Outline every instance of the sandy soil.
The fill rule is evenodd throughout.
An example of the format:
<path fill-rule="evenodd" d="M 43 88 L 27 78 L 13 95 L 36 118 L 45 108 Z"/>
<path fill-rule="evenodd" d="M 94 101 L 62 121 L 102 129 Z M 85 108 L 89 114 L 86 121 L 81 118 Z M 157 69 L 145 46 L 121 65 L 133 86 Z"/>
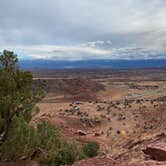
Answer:
<path fill-rule="evenodd" d="M 141 82 L 141 76 L 137 76 L 137 79 L 127 81 L 124 76 L 116 77 L 113 78 L 115 79 L 107 77 L 107 79 L 95 79 L 95 86 L 101 83 L 104 87 L 104 90 L 94 91 L 89 91 L 87 86 L 82 85 L 82 87 L 86 88 L 83 99 L 81 101 L 81 97 L 72 99 L 70 98 L 71 94 L 58 94 L 51 91 L 41 103 L 39 103 L 40 109 L 40 113 L 34 117 L 33 122 L 34 125 L 43 120 L 49 121 L 53 124 L 57 125 L 62 128 L 62 132 L 63 136 L 72 138 L 83 144 L 92 140 L 98 141 L 101 145 L 101 153 L 108 154 L 113 157 L 126 153 L 126 149 L 125 145 L 129 142 L 133 140 L 135 141 L 150 138 L 159 133 L 166 132 L 165 124 L 166 114 L 166 101 L 160 101 L 159 98 L 166 96 L 166 84 L 165 80 L 153 80 L 144 76 Z M 138 161 L 138 153 L 133 152 L 131 155 L 131 162 Z M 95 98 L 86 99 L 86 95 L 89 96 L 89 92 L 91 96 L 95 95 Z M 85 132 L 84 136 L 79 135 L 79 131 Z M 91 89 L 95 89 L 92 82 Z M 116 80 L 121 79 L 120 82 Z M 81 93 L 85 90 L 81 90 Z"/>

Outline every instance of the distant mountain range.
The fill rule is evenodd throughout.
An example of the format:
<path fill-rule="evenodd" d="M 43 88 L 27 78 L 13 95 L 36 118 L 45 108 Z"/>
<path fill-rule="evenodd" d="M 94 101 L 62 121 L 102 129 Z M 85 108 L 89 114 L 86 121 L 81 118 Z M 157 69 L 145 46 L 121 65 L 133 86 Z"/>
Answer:
<path fill-rule="evenodd" d="M 19 64 L 21 68 L 26 69 L 72 69 L 77 68 L 81 69 L 96 68 L 106 68 L 121 69 L 126 68 L 124 69 L 131 68 L 165 68 L 166 66 L 166 59 L 150 59 L 146 60 L 84 60 L 74 61 L 56 60 L 20 60 Z"/>

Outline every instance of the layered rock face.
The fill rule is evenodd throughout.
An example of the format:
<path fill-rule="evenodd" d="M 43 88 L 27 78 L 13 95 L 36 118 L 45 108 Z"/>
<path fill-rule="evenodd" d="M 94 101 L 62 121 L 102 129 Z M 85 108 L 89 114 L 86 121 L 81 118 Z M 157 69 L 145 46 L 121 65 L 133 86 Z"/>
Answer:
<path fill-rule="evenodd" d="M 161 139 L 163 140 L 159 140 L 148 145 L 145 150 L 143 150 L 145 154 L 150 156 L 151 159 L 159 161 L 166 161 L 166 138 Z"/>

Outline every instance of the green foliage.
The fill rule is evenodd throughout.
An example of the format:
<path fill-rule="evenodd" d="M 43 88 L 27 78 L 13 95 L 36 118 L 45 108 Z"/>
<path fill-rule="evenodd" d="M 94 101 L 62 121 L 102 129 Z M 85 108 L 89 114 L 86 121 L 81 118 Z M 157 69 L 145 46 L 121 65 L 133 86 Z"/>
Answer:
<path fill-rule="evenodd" d="M 1 144 L 6 140 L 9 130 L 10 126 L 11 126 L 13 121 L 13 117 L 17 116 L 22 115 L 27 122 L 29 122 L 30 121 L 32 117 L 32 113 L 37 102 L 39 102 L 44 96 L 44 95 L 43 91 L 39 89 L 33 90 L 32 89 L 32 85 L 33 81 L 31 73 L 27 71 L 23 71 L 18 68 L 17 64 L 18 60 L 16 55 L 13 52 L 5 50 L 1 55 L 0 53 L 0 109 L 0 144 Z"/>
<path fill-rule="evenodd" d="M 55 166 L 66 165 L 66 164 L 70 165 L 74 162 L 76 161 L 84 158 L 84 156 L 79 145 L 72 141 L 65 141 L 61 139 L 60 134 L 60 130 L 54 126 L 48 123 L 45 122 L 38 125 L 39 144 L 39 148 L 41 152 L 39 155 L 39 161 L 40 165 L 45 166 Z"/>
<path fill-rule="evenodd" d="M 55 166 L 64 165 L 70 165 L 74 163 L 74 162 L 82 159 L 86 157 L 85 156 L 81 150 L 80 146 L 76 143 L 72 141 L 65 141 L 61 144 L 63 145 L 61 147 L 55 158 Z"/>
<path fill-rule="evenodd" d="M 6 68 L 6 69 L 11 67 L 12 69 L 13 65 L 14 67 L 17 62 L 18 62 L 17 55 L 13 54 L 15 53 L 11 51 L 4 50 L 0 57 L 1 65 L 2 68 Z"/>
<path fill-rule="evenodd" d="M 62 146 L 62 142 L 60 138 L 60 129 L 46 122 L 43 122 L 39 123 L 36 130 L 32 127 L 25 121 L 23 116 L 15 116 L 13 119 L 12 125 L 10 126 L 7 138 L 0 147 L 1 154 L 1 161 L 16 161 L 22 159 L 30 159 L 34 157 L 39 160 L 42 164 L 43 165 L 48 165 L 55 164 L 55 159 Z"/>
<path fill-rule="evenodd" d="M 61 146 L 60 131 L 60 129 L 52 125 L 47 122 L 41 122 L 43 123 L 39 123 L 37 129 L 39 140 L 39 145 L 40 153 L 38 157 L 41 165 L 50 165 L 50 166 L 54 164 L 55 162 L 55 157 L 57 154 Z"/>
<path fill-rule="evenodd" d="M 17 64 L 18 61 L 17 56 L 13 52 L 5 50 L 3 53 L 0 53 L 0 155 L 0 160 L 11 160 L 9 161 L 17 160 L 21 158 L 27 158 L 31 157 L 36 150 L 38 146 L 38 136 L 36 132 L 33 127 L 29 126 L 28 122 L 32 119 L 32 116 L 40 110 L 36 107 L 36 103 L 40 101 L 44 96 L 44 92 L 38 88 L 39 89 L 32 90 L 33 79 L 31 73 L 27 71 L 20 70 Z"/>
<path fill-rule="evenodd" d="M 76 143 L 72 141 L 64 141 L 60 136 L 60 129 L 52 125 L 47 122 L 43 122 L 38 125 L 37 130 L 39 138 L 39 148 L 41 153 L 39 155 L 39 159 L 40 165 L 45 166 L 57 166 L 64 165 L 68 164 L 69 165 L 76 161 L 81 159 L 85 157 L 84 156 L 79 145 Z"/>
<path fill-rule="evenodd" d="M 100 147 L 98 143 L 96 142 L 91 142 L 87 143 L 87 144 L 83 146 L 83 150 L 84 154 L 88 157 L 94 157 L 98 155 L 99 149 Z"/>
<path fill-rule="evenodd" d="M 41 151 L 45 153 L 51 153 L 60 147 L 61 143 L 60 138 L 60 129 L 51 124 L 47 122 L 41 122 L 43 123 L 39 123 L 37 129 L 38 134 L 39 138 L 39 143 Z"/>
<path fill-rule="evenodd" d="M 81 150 L 82 150 L 78 144 L 72 141 L 64 141 L 60 136 L 60 129 L 46 122 L 42 122 L 42 123 L 38 125 L 38 129 L 39 143 L 39 148 L 41 153 L 39 155 L 39 159 L 40 165 L 45 166 L 55 166 L 66 165 L 66 164 L 70 165 L 74 162 L 78 160 L 82 159 L 85 157 L 82 152 Z"/>
<path fill-rule="evenodd" d="M 13 119 L 12 125 L 10 126 L 7 138 L 0 148 L 1 152 L 2 152 L 1 159 L 3 161 L 15 161 L 19 159 L 24 158 L 26 159 L 33 155 L 36 150 L 38 146 L 38 137 L 36 132 L 33 127 L 29 126 L 27 122 L 24 120 L 23 116 L 18 116 L 20 117 L 15 116 Z"/>

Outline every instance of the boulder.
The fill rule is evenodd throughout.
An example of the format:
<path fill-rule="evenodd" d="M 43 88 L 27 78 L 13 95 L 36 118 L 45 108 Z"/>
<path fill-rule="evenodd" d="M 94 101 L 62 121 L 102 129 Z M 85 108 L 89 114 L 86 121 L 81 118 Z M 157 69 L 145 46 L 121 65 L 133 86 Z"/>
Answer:
<path fill-rule="evenodd" d="M 159 140 L 148 145 L 143 151 L 145 154 L 150 156 L 151 158 L 151 159 L 159 161 L 166 161 L 166 138 L 161 139 L 163 140 Z"/>
<path fill-rule="evenodd" d="M 80 130 L 78 130 L 78 134 L 81 136 L 86 136 L 88 134 L 84 131 Z"/>

